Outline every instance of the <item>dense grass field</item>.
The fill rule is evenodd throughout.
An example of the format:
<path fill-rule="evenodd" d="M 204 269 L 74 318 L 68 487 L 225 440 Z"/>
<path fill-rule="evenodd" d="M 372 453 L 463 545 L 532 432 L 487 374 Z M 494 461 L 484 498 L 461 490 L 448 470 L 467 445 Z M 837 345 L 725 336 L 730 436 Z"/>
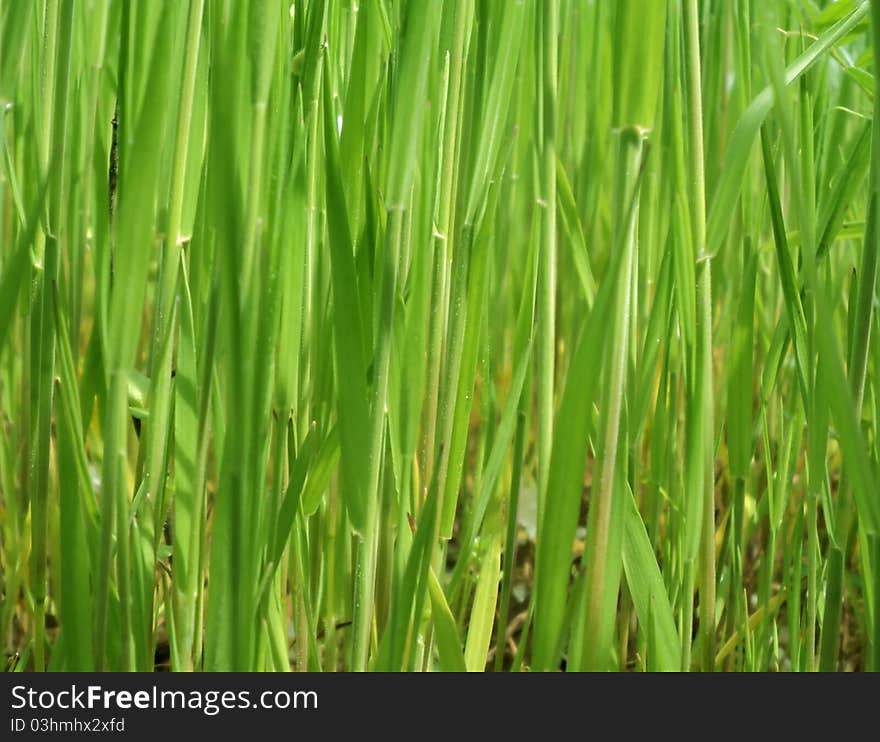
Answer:
<path fill-rule="evenodd" d="M 880 671 L 880 337 L 877 288 L 880 101 L 872 51 L 880 42 L 880 0 L 837 0 L 0 0 L 0 626 L 7 670 L 593 670 Z"/>

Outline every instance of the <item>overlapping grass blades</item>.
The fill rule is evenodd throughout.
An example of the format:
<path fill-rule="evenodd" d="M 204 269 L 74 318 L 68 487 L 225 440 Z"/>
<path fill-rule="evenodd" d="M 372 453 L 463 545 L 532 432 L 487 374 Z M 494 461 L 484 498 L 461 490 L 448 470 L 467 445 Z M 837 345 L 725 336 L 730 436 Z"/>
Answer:
<path fill-rule="evenodd" d="M 753 670 L 880 669 L 880 551 L 877 231 L 880 137 L 874 58 L 880 12 L 872 0 L 807 3 L 747 0 L 374 0 L 0 1 L 0 621 L 10 667 L 69 670 Z"/>

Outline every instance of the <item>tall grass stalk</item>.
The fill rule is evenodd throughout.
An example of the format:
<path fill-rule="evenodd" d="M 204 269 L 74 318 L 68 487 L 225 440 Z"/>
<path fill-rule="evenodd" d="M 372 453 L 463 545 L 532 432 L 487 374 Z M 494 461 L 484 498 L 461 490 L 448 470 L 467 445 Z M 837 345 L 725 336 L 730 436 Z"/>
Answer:
<path fill-rule="evenodd" d="M 554 402 L 557 272 L 557 158 L 556 143 L 557 115 L 559 8 L 556 2 L 539 3 L 541 10 L 540 27 L 541 71 L 539 104 L 542 110 L 541 126 L 542 136 L 540 155 L 541 170 L 542 246 L 539 274 L 538 326 L 537 415 L 538 499 L 537 516 L 540 520 L 546 498 L 553 430 Z"/>
<path fill-rule="evenodd" d="M 689 169 L 692 179 L 692 211 L 693 245 L 696 256 L 697 335 L 695 345 L 695 365 L 688 437 L 689 485 L 693 489 L 690 496 L 701 500 L 696 512 L 701 513 L 698 525 L 692 525 L 700 534 L 700 553 L 699 557 L 701 668 L 708 671 L 714 667 L 715 604 L 715 501 L 712 325 L 713 321 L 711 255 L 708 251 L 706 228 L 705 156 L 704 150 L 701 58 L 699 10 L 696 0 L 685 0 L 683 18 L 685 29 L 685 62 L 687 86 Z"/>

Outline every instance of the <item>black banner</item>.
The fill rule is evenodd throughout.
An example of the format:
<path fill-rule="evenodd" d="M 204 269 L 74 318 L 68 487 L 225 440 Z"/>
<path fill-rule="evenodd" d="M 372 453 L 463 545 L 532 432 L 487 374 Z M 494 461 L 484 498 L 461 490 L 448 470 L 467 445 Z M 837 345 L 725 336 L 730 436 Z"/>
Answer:
<path fill-rule="evenodd" d="M 439 735 L 457 737 L 537 734 L 554 739 L 581 732 L 600 739 L 619 736 L 695 733 L 701 738 L 726 732 L 766 735 L 773 729 L 788 736 L 798 728 L 817 733 L 823 726 L 836 733 L 865 731 L 875 739 L 877 725 L 878 676 L 736 675 L 440 674 L 265 674 L 249 673 L 183 674 L 62 673 L 50 674 L 4 673 L 0 739 L 11 740 L 37 735 L 101 734 L 113 738 L 179 738 L 194 733 L 217 733 L 237 739 L 244 735 L 275 733 L 294 735 L 355 731 L 376 739 Z"/>

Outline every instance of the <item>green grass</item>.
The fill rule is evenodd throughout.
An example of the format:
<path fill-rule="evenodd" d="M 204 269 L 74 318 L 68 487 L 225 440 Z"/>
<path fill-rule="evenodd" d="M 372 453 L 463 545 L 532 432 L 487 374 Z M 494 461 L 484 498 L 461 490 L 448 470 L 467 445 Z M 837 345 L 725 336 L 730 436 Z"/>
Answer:
<path fill-rule="evenodd" d="M 345 0 L 300 2 L 209 0 L 0 0 L 0 620 L 8 670 L 656 670 L 751 671 L 880 670 L 880 350 L 877 303 L 880 104 L 872 50 L 880 43 L 880 3 L 873 0 Z"/>

